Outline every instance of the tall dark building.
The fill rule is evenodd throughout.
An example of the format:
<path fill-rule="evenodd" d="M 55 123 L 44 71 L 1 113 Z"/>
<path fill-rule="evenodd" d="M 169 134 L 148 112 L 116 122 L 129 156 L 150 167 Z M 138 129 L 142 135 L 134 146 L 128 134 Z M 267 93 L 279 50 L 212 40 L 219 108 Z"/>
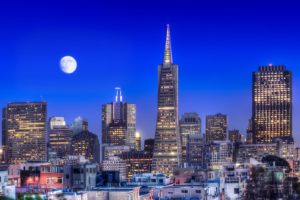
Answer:
<path fill-rule="evenodd" d="M 280 138 L 286 140 L 292 140 L 292 75 L 290 71 L 286 70 L 285 66 L 274 66 L 270 65 L 266 66 L 259 67 L 259 70 L 253 73 L 252 104 L 253 135 L 255 143 L 270 143 L 275 138 Z"/>
<path fill-rule="evenodd" d="M 158 104 L 156 126 L 155 137 L 154 152 L 153 156 L 152 169 L 154 173 L 160 172 L 166 175 L 173 175 L 174 168 L 175 168 L 181 165 L 181 143 L 179 131 L 178 120 L 178 65 L 174 64 L 173 65 L 171 47 L 170 32 L 169 25 L 167 27 L 166 40 L 164 54 L 163 64 L 160 64 L 158 68 Z"/>
<path fill-rule="evenodd" d="M 9 103 L 3 112 L 5 115 L 4 122 L 3 120 L 4 128 L 3 133 L 4 143 L 7 147 L 7 154 L 8 162 L 12 164 L 15 163 L 21 163 L 32 160 L 33 161 L 35 160 L 46 161 L 47 157 L 46 144 L 46 136 L 47 102 L 20 102 L 18 103 Z"/>
<path fill-rule="evenodd" d="M 187 136 L 190 135 L 196 134 L 201 136 L 201 120 L 198 114 L 196 113 L 184 113 L 181 118 L 179 123 L 181 140 L 182 142 L 182 161 L 183 163 L 187 162 Z"/>
<path fill-rule="evenodd" d="M 100 146 L 98 138 L 98 136 L 88 131 L 84 131 L 75 135 L 74 135 L 71 141 L 71 154 L 74 155 L 81 155 L 85 157 L 87 159 L 93 162 L 99 162 L 100 160 Z"/>
<path fill-rule="evenodd" d="M 228 139 L 232 142 L 241 142 L 242 136 L 243 135 L 241 135 L 239 130 L 233 129 L 234 130 L 229 130 L 228 133 Z"/>
<path fill-rule="evenodd" d="M 152 156 L 153 156 L 154 146 L 154 139 L 150 138 L 149 139 L 145 139 L 144 142 L 144 152 L 151 155 Z"/>
<path fill-rule="evenodd" d="M 253 142 L 253 121 L 251 118 L 248 123 L 246 138 L 246 143 L 248 144 L 252 144 Z"/>
<path fill-rule="evenodd" d="M 215 115 L 208 115 L 206 118 L 206 141 L 209 142 L 213 141 L 214 140 L 226 140 L 227 136 L 227 126 L 228 128 L 227 120 L 227 116 L 220 113 L 219 113 Z"/>
<path fill-rule="evenodd" d="M 128 145 L 133 149 L 135 148 L 136 121 L 136 104 L 124 103 L 123 100 L 120 88 L 116 88 L 117 94 L 114 102 L 112 103 L 102 105 L 102 143 L 105 144 Z"/>

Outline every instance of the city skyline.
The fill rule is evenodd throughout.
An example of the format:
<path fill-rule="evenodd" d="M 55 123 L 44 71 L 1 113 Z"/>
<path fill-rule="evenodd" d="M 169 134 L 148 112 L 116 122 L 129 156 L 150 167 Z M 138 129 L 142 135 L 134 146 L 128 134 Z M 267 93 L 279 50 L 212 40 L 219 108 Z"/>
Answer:
<path fill-rule="evenodd" d="M 48 117 L 55 116 L 64 116 L 69 124 L 78 116 L 86 117 L 89 121 L 91 131 L 100 136 L 101 104 L 113 101 L 113 87 L 120 86 L 123 90 L 123 94 L 127 101 L 137 104 L 137 128 L 142 134 L 143 139 L 154 137 L 156 112 L 157 62 L 162 60 L 162 50 L 164 39 L 165 24 L 171 23 L 175 62 L 182 66 L 179 70 L 179 117 L 185 112 L 196 112 L 201 116 L 202 126 L 206 115 L 216 114 L 220 112 L 228 115 L 229 129 L 238 128 L 244 135 L 251 115 L 251 75 L 259 66 L 271 63 L 278 65 L 282 64 L 293 72 L 294 110 L 294 124 L 293 137 L 299 142 L 299 103 L 299 71 L 297 67 L 300 63 L 296 57 L 300 54 L 296 47 L 300 40 L 295 39 L 299 31 L 290 24 L 284 24 L 287 20 L 297 23 L 288 12 L 293 10 L 292 6 L 284 6 L 281 20 L 273 13 L 261 23 L 257 23 L 259 14 L 253 21 L 246 17 L 249 11 L 239 15 L 249 23 L 249 27 L 240 24 L 226 14 L 224 20 L 229 20 L 229 29 L 238 24 L 241 31 L 234 35 L 234 30 L 229 30 L 225 27 L 219 27 L 222 20 L 213 18 L 201 21 L 204 28 L 192 26 L 196 20 L 191 19 L 187 24 L 177 18 L 167 17 L 160 12 L 161 20 L 140 24 L 133 22 L 135 15 L 121 13 L 132 20 L 124 24 L 132 25 L 126 30 L 123 25 L 116 28 L 115 25 L 120 25 L 114 19 L 112 25 L 106 22 L 104 28 L 97 28 L 100 24 L 87 23 L 85 31 L 76 32 L 76 24 L 73 20 L 71 24 L 66 23 L 69 18 L 65 18 L 56 25 L 48 17 L 44 25 L 34 18 L 40 15 L 43 20 L 43 14 L 37 11 L 31 14 L 23 21 L 13 17 L 10 21 L 16 23 L 18 28 L 11 29 L 9 22 L 3 26 L 7 28 L 1 35 L 1 39 L 6 40 L 1 50 L 0 60 L 5 60 L 2 67 L 6 67 L 5 75 L 0 83 L 3 92 L 0 105 L 3 109 L 9 102 L 20 101 L 37 101 L 42 99 L 48 102 Z M 65 55 L 73 55 L 78 61 L 78 70 L 72 75 L 68 76 L 59 71 L 59 59 Z M 197 20 L 202 16 L 196 12 L 196 8 L 201 9 L 214 7 L 210 3 L 201 5 L 197 4 L 190 14 L 184 12 L 190 19 L 194 14 Z M 215 22 L 221 30 L 218 34 L 213 32 L 217 29 L 210 27 L 209 22 Z M 124 63 L 121 67 L 119 62 L 113 60 L 116 48 L 118 57 Z M 267 32 L 278 29 L 286 30 L 270 36 Z M 59 13 L 63 11 L 52 3 L 50 7 Z M 279 9 L 277 3 L 270 5 L 273 11 Z M 267 8 L 267 4 L 262 4 L 256 11 Z M 108 38 L 104 35 L 116 31 L 123 32 L 113 34 Z M 162 3 L 162 8 L 154 8 L 158 10 L 165 8 L 167 3 Z M 14 30 L 20 31 L 26 35 L 20 36 Z M 75 30 L 76 35 L 71 36 L 67 34 Z M 206 32 L 199 35 L 206 37 L 194 37 L 202 31 Z M 106 69 L 113 67 L 114 72 L 109 75 L 110 70 Z M 214 13 L 223 9 L 217 6 Z M 92 40 L 84 39 L 91 34 Z M 238 49 L 243 46 L 242 51 L 238 52 L 234 48 Z M 232 50 L 230 54 L 225 52 L 228 48 Z M 179 9 L 178 5 L 174 2 L 173 7 Z M 74 15 L 75 19 L 79 19 L 81 15 Z M 109 47 L 108 51 L 105 55 L 103 50 Z M 236 102 L 240 102 L 238 109 L 236 109 Z M 81 4 L 70 5 L 76 8 Z M 79 37 L 83 40 L 74 43 Z M 42 41 L 43 47 L 36 44 Z M 56 41 L 58 45 L 49 45 Z M 191 7 L 184 6 L 184 11 Z M 96 41 L 97 47 L 91 44 Z M 94 16 L 88 15 L 86 20 Z M 136 38 L 136 30 L 140 36 Z M 155 34 L 152 39 L 149 34 Z M 145 41 L 143 45 L 136 44 Z M 51 33 L 44 35 L 47 30 Z M 257 22 L 256 26 L 250 22 Z M 189 38 L 187 32 L 193 36 Z M 54 33 L 54 37 L 47 37 Z M 199 21 L 196 26 L 202 25 Z M 214 37 L 207 36 L 213 33 Z M 264 49 L 273 49 L 268 52 Z M 110 5 L 103 5 L 108 7 L 112 9 Z M 218 43 L 221 39 L 226 41 Z M 21 9 L 20 4 L 16 9 Z M 252 27 L 253 31 L 247 32 Z M 63 33 L 58 33 L 61 28 Z M 298 15 L 294 9 L 294 15 Z M 93 47 L 85 53 L 89 47 Z M 141 17 L 147 18 L 146 14 Z M 140 69 L 139 73 L 134 71 Z M 244 11 L 243 6 L 240 11 Z M 81 21 L 80 26 L 84 26 Z M 32 42 L 33 46 L 28 45 Z M 121 76 L 125 73 L 126 77 Z"/>
<path fill-rule="evenodd" d="M 0 64 L 2 71 L 0 81 L 0 97 L 2 141 L 0 148 L 0 199 L 58 199 L 81 200 L 91 199 L 116 200 L 130 199 L 139 200 L 156 200 L 183 199 L 187 200 L 244 199 L 300 199 L 300 67 L 300 4 L 296 0 L 278 1 L 274 0 L 228 1 L 187 0 L 183 2 L 174 0 L 143 0 L 114 1 L 94 0 L 29 0 L 23 1 L 11 0 L 0 2 Z"/>

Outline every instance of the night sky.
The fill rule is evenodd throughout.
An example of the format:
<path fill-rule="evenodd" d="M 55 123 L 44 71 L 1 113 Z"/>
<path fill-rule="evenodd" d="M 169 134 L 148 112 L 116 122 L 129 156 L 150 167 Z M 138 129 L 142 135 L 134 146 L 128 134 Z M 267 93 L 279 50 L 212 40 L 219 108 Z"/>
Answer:
<path fill-rule="evenodd" d="M 101 117 L 101 104 L 113 101 L 116 86 L 121 86 L 124 101 L 137 104 L 137 129 L 142 132 L 143 138 L 154 137 L 156 115 L 157 95 L 157 66 L 162 62 L 165 38 L 166 24 L 170 23 L 173 54 L 173 61 L 179 65 L 179 113 L 194 111 L 201 115 L 203 127 L 206 115 L 220 112 L 228 115 L 230 129 L 236 128 L 245 133 L 251 113 L 251 90 L 252 72 L 258 69 L 258 66 L 271 64 L 276 65 L 283 64 L 293 72 L 293 90 L 294 138 L 300 142 L 300 68 L 300 4 L 296 1 L 264 1 L 260 0 L 218 1 L 175 1 L 138 0 L 134 1 L 68 0 L 63 1 L 51 0 L 35 1 L 31 0 L 21 1 L 10 0 L 0 2 L 0 67 L 1 71 L 0 84 L 0 107 L 4 107 L 8 102 L 19 101 L 35 101 L 44 100 L 48 102 L 48 116 L 64 116 L 69 124 L 78 116 L 86 117 L 89 121 L 91 131 L 100 135 Z M 64 74 L 59 67 L 60 57 L 71 54 L 78 62 L 78 70 L 72 75 Z"/>

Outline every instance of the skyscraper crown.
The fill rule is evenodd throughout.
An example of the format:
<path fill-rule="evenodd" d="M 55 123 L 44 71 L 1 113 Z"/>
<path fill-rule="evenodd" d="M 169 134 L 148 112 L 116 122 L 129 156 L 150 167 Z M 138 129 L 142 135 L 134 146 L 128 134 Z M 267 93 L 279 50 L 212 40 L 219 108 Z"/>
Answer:
<path fill-rule="evenodd" d="M 122 102 L 122 95 L 121 88 L 119 87 L 115 87 L 116 92 L 115 101 L 116 102 Z"/>
<path fill-rule="evenodd" d="M 163 64 L 171 64 L 173 63 L 172 58 L 171 43 L 170 33 L 170 29 L 169 24 L 167 24 L 166 39 L 165 46 L 164 55 Z"/>

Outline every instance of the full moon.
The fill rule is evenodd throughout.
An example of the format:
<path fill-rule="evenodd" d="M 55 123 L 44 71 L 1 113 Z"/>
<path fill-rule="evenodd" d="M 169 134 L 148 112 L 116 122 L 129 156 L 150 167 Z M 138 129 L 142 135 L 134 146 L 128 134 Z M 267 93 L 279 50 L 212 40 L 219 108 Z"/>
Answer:
<path fill-rule="evenodd" d="M 77 67 L 77 63 L 75 59 L 71 56 L 65 56 L 61 58 L 60 63 L 60 67 L 63 72 L 69 74 L 73 73 L 76 69 Z"/>

